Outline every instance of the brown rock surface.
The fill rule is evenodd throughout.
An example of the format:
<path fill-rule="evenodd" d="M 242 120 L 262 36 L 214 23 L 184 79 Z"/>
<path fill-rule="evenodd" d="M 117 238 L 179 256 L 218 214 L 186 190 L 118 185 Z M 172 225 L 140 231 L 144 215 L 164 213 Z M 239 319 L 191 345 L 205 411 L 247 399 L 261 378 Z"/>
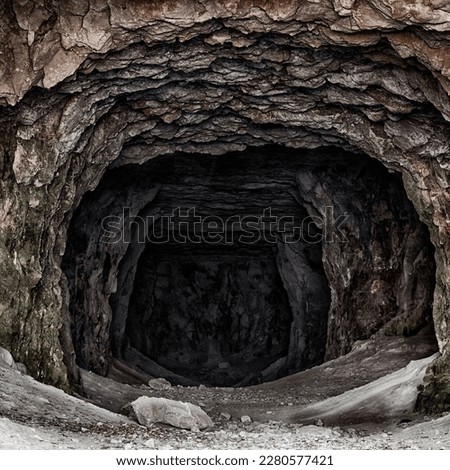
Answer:
<path fill-rule="evenodd" d="M 67 387 L 67 367 L 72 381 L 77 375 L 70 329 L 66 281 L 60 270 L 70 221 L 84 194 L 96 187 L 108 167 L 147 161 L 153 157 L 176 152 L 219 154 L 274 143 L 296 148 L 335 146 L 356 153 L 366 153 L 402 175 L 404 186 L 422 222 L 427 224 L 435 250 L 436 278 L 433 307 L 434 324 L 441 354 L 426 390 L 429 406 L 450 407 L 450 245 L 449 214 L 450 8 L 444 1 L 365 0 L 305 1 L 177 1 L 145 2 L 136 0 L 36 1 L 9 0 L 0 5 L 0 279 L 0 343 L 38 379 Z M 99 325 L 108 327 L 107 310 L 99 298 Z"/>

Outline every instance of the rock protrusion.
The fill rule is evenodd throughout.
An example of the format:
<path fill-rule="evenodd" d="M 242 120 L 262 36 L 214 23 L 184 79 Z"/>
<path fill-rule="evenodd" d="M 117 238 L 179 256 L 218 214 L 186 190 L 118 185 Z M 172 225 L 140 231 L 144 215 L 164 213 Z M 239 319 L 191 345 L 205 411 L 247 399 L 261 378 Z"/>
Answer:
<path fill-rule="evenodd" d="M 4 348 L 0 347 L 0 365 L 6 367 L 11 368 L 15 370 L 17 370 L 17 366 L 15 361 L 10 352 Z"/>

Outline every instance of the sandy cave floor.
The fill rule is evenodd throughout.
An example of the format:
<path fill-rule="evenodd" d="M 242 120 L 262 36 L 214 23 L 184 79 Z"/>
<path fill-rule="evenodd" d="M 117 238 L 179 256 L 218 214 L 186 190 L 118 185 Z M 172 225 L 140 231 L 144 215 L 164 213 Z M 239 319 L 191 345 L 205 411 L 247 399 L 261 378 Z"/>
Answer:
<path fill-rule="evenodd" d="M 415 383 L 407 383 L 410 378 L 404 371 L 414 371 L 415 364 L 424 365 L 436 346 L 425 337 L 407 338 L 384 337 L 359 343 L 348 355 L 304 372 L 271 383 L 245 388 L 174 387 L 165 391 L 157 392 L 143 385 L 127 385 L 83 371 L 83 380 L 88 400 L 70 396 L 59 390 L 39 383 L 30 377 L 9 369 L 0 368 L 0 449 L 450 449 L 450 416 L 431 417 L 401 412 L 401 402 L 395 410 L 384 410 L 383 403 L 395 394 L 379 386 L 369 408 L 381 410 L 379 415 L 365 419 L 364 412 L 360 415 L 353 413 L 351 422 L 323 419 L 323 424 L 313 419 L 298 420 L 298 415 L 310 404 L 325 410 L 327 399 L 346 401 L 345 406 L 349 407 L 358 395 L 353 389 L 361 387 L 359 395 L 364 395 L 372 383 L 385 383 L 385 375 L 392 374 L 402 382 L 396 390 L 410 390 L 416 388 Z M 201 432 L 184 431 L 163 425 L 154 425 L 148 429 L 139 425 L 131 418 L 120 413 L 129 402 L 142 395 L 159 396 L 198 404 L 210 415 L 215 424 L 214 428 Z M 252 416 L 252 424 L 242 424 L 239 418 L 244 415 Z"/>

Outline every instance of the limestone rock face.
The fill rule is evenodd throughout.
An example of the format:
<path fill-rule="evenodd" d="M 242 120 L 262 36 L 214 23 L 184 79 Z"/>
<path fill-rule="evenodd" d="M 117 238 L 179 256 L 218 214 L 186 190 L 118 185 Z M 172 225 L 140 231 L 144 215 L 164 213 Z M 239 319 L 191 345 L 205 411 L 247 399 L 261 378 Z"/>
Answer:
<path fill-rule="evenodd" d="M 201 430 L 214 426 L 212 421 L 206 413 L 199 407 L 192 404 L 161 398 L 150 397 L 142 396 L 130 404 L 140 424 L 147 426 L 157 423 L 168 424 L 178 428 L 192 430 L 196 429 Z"/>
<path fill-rule="evenodd" d="M 356 154 L 366 154 L 401 175 L 404 188 L 421 221 L 427 226 L 433 246 L 436 268 L 425 261 L 431 250 L 420 251 L 422 232 L 396 230 L 407 237 L 401 276 L 358 279 L 358 288 L 370 287 L 380 299 L 387 296 L 408 317 L 413 301 L 412 324 L 419 325 L 427 306 L 418 301 L 429 297 L 413 293 L 415 282 L 424 293 L 431 290 L 429 267 L 434 271 L 435 283 L 432 306 L 433 321 L 441 355 L 426 386 L 427 403 L 450 403 L 450 291 L 449 162 L 450 132 L 450 7 L 443 1 L 366 0 L 300 1 L 233 0 L 208 2 L 176 0 L 149 3 L 136 0 L 31 1 L 7 0 L 0 7 L 0 313 L 0 343 L 41 380 L 64 387 L 78 382 L 76 361 L 78 357 L 95 358 L 106 371 L 112 354 L 103 341 L 97 348 L 94 341 L 73 345 L 74 335 L 108 336 L 113 317 L 110 295 L 132 291 L 133 271 L 142 252 L 119 243 L 109 254 L 88 244 L 99 236 L 100 229 L 84 242 L 89 255 L 88 276 L 80 275 L 72 285 L 61 268 L 68 241 L 68 228 L 83 198 L 98 186 L 106 171 L 178 152 L 217 155 L 275 143 L 292 148 L 337 147 Z M 83 213 L 80 220 L 108 216 L 117 204 L 133 206 L 132 219 L 158 196 L 158 188 L 138 197 L 136 192 L 123 192 L 115 199 L 105 191 L 99 214 Z M 76 322 L 69 309 L 72 286 L 78 285 L 77 295 L 95 315 L 85 322 Z M 358 241 L 354 243 L 361 258 L 366 247 L 388 260 L 397 249 L 387 251 Z M 328 188 L 308 194 L 310 207 L 316 211 Z M 338 248 L 330 246 L 325 272 L 331 277 L 332 260 L 338 260 Z M 354 264 L 355 273 L 377 268 L 377 257 L 369 264 Z M 330 302 L 336 313 L 345 293 L 337 292 Z M 121 337 L 126 323 L 117 323 L 112 333 Z M 391 331 L 400 332 L 406 322 L 391 323 Z M 381 217 L 384 208 L 375 206 L 370 214 Z M 398 316 L 385 311 L 377 315 L 384 320 Z M 114 298 L 116 304 L 128 298 L 128 294 Z M 342 283 L 348 282 L 339 275 L 332 278 Z M 295 281 L 286 274 L 284 284 Z M 417 273 L 425 271 L 425 282 Z"/>

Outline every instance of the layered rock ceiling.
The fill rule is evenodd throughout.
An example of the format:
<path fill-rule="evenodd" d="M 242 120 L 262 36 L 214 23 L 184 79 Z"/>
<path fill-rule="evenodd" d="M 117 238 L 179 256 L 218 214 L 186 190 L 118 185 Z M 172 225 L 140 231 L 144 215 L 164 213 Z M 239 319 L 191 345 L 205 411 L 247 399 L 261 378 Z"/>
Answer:
<path fill-rule="evenodd" d="M 243 1 L 45 0 L 6 0 L 0 7 L 0 171 L 0 345 L 7 348 L 39 379 L 63 387 L 78 384 L 77 363 L 106 374 L 116 342 L 109 337 L 124 333 L 125 323 L 116 324 L 117 292 L 132 290 L 137 253 L 123 243 L 106 251 L 99 243 L 96 224 L 85 230 L 84 246 L 78 241 L 74 213 L 84 225 L 99 215 L 114 214 L 117 192 L 105 190 L 97 194 L 97 206 L 89 205 L 89 192 L 108 186 L 108 173 L 132 176 L 131 167 L 165 155 L 168 162 L 174 153 L 221 156 L 223 165 L 229 153 L 275 144 L 295 150 L 300 160 L 306 152 L 345 153 L 347 177 L 309 169 L 297 180 L 295 197 L 302 212 L 320 214 L 327 195 L 332 203 L 375 215 L 372 221 L 354 216 L 350 225 L 351 250 L 322 245 L 323 271 L 330 289 L 327 352 L 330 358 L 347 351 L 353 342 L 390 323 L 391 332 L 411 334 L 426 323 L 430 306 L 441 355 L 421 396 L 427 407 L 450 407 L 450 217 L 449 213 L 450 79 L 450 5 L 444 0 L 352 0 Z M 373 170 L 379 181 L 370 186 L 374 198 L 367 197 L 355 187 L 362 181 L 359 173 L 352 176 L 350 156 L 377 159 L 386 168 Z M 119 204 L 132 207 L 131 218 L 148 209 L 160 188 L 141 185 L 128 192 L 123 188 Z M 293 285 L 296 281 L 286 266 L 296 256 L 285 252 L 293 247 L 278 248 L 278 271 L 267 267 L 267 283 Z M 390 171 L 402 175 L 398 197 L 390 193 Z M 354 324 L 365 303 L 371 320 L 352 330 Z M 352 206 L 334 197 L 332 187 L 340 187 L 349 200 L 361 202 Z M 81 259 L 83 274 L 71 274 L 70 259 L 76 246 L 72 267 Z M 374 230 L 383 219 L 389 220 L 386 237 Z M 77 285 L 82 285 L 82 304 L 73 306 Z M 280 349 L 273 346 L 274 356 L 290 349 L 279 339 Z M 332 271 L 338 260 L 347 269 L 345 274 Z M 357 297 L 371 285 L 375 296 Z M 398 309 L 373 311 L 385 302 Z M 388 239 L 392 249 L 379 248 L 379 242 Z M 180 199 L 193 197 L 187 190 L 179 190 Z M 409 215 L 396 220 L 401 206 Z M 369 227 L 369 241 L 364 239 L 362 227 Z M 141 340 L 127 326 L 136 346 Z M 144 259 L 151 264 L 157 255 L 151 254 Z M 229 174 L 239 185 L 239 174 Z M 253 255 L 263 264 L 265 255 Z M 135 294 L 134 306 L 143 297 Z M 168 260 L 160 257 L 158 267 Z"/>

